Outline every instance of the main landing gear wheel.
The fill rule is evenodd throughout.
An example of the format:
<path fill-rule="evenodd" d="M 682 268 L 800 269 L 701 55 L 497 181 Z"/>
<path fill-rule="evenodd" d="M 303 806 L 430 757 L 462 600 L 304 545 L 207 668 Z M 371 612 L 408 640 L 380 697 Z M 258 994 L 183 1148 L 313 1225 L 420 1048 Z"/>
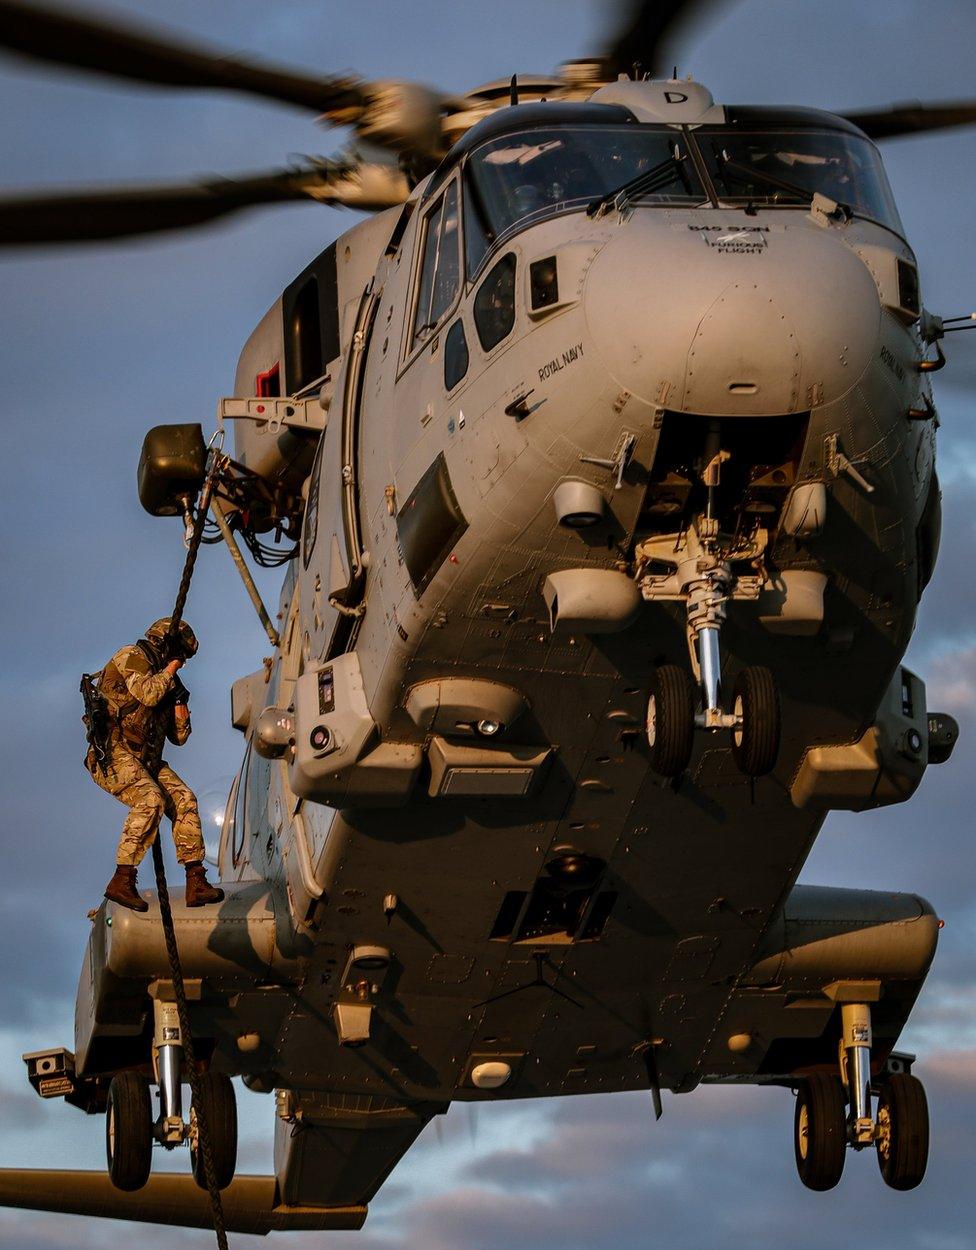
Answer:
<path fill-rule="evenodd" d="M 877 1107 L 877 1135 L 876 1145 L 879 1167 L 885 1183 L 893 1189 L 904 1191 L 917 1187 L 925 1176 L 929 1144 L 929 1122 L 926 1096 L 921 1082 L 909 1074 L 896 1074 L 889 1077 L 882 1085 Z"/>
<path fill-rule="evenodd" d="M 664 665 L 656 669 L 651 679 L 646 721 L 646 733 L 650 754 L 650 763 L 655 772 L 664 777 L 676 777 L 685 771 L 691 758 L 694 735 L 694 693 L 690 680 L 683 669 L 675 665 Z"/>
<path fill-rule="evenodd" d="M 200 1096 L 209 1131 L 218 1188 L 225 1189 L 232 1181 L 236 1170 L 238 1137 L 238 1129 L 235 1093 L 231 1079 L 224 1074 L 207 1072 L 200 1077 Z M 196 1105 L 191 1108 L 190 1135 L 191 1163 L 194 1179 L 200 1188 L 207 1189 L 203 1155 L 198 1144 Z"/>
<path fill-rule="evenodd" d="M 106 1115 L 106 1148 L 108 1172 L 112 1184 L 118 1189 L 131 1192 L 141 1189 L 149 1179 L 152 1159 L 153 1129 L 149 1082 L 141 1074 L 129 1071 L 120 1073 L 113 1078 L 109 1088 Z"/>
<path fill-rule="evenodd" d="M 804 1186 L 817 1191 L 826 1191 L 837 1185 L 843 1172 L 847 1140 L 846 1113 L 843 1089 L 838 1078 L 824 1073 L 813 1073 L 798 1089 L 794 1120 L 794 1142 L 797 1171 Z"/>
<path fill-rule="evenodd" d="M 753 778 L 765 775 L 774 768 L 779 752 L 781 729 L 780 704 L 775 678 L 767 667 L 751 666 L 743 669 L 737 678 L 733 693 L 733 714 L 742 720 L 732 733 L 732 753 L 738 768 L 746 775 Z"/>

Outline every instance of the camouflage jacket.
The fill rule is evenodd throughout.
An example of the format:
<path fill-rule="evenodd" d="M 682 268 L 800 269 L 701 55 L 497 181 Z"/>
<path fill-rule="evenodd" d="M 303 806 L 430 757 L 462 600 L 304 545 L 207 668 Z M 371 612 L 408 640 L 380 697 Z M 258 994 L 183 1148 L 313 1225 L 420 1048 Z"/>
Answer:
<path fill-rule="evenodd" d="M 161 719 L 166 738 L 176 745 L 183 745 L 189 737 L 191 729 L 188 716 L 182 724 L 177 721 L 175 711 L 177 703 L 186 704 L 189 695 L 178 676 L 156 666 L 147 653 L 150 649 L 149 644 L 125 646 L 116 652 L 102 671 L 99 690 L 109 706 L 112 725 L 110 739 L 112 743 L 121 744 L 140 756 L 152 738 L 156 726 Z"/>

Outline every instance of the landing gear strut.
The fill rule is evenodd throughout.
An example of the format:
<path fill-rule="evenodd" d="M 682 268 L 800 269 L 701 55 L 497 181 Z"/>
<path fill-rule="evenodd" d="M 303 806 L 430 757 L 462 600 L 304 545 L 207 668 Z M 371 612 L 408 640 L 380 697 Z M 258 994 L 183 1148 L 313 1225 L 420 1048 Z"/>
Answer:
<path fill-rule="evenodd" d="M 840 1048 L 840 1075 L 815 1071 L 799 1084 L 794 1121 L 794 1141 L 797 1170 L 805 1186 L 820 1192 L 834 1187 L 841 1178 L 847 1147 L 859 1151 L 875 1145 L 882 1178 L 892 1189 L 907 1190 L 916 1187 L 924 1177 L 928 1155 L 929 1129 L 927 1104 L 922 1083 L 907 1072 L 888 1073 L 875 1082 L 871 1073 L 871 1022 L 869 1004 L 845 1003 L 841 1006 L 842 1038 Z M 877 1119 L 872 1118 L 872 1095 L 877 1092 Z"/>

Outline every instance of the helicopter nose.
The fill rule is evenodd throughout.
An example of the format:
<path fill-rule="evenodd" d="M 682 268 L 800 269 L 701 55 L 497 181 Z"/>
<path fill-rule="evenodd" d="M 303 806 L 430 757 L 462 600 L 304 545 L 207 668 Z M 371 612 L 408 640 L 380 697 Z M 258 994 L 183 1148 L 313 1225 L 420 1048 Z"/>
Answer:
<path fill-rule="evenodd" d="M 619 386 L 651 405 L 703 415 L 728 416 L 784 415 L 837 399 L 851 389 L 875 357 L 881 323 L 881 298 L 868 268 L 838 236 L 807 219 L 790 224 L 778 221 L 741 228 L 669 221 L 649 212 L 635 214 L 597 256 L 586 279 L 585 300 L 587 322 L 596 348 Z"/>

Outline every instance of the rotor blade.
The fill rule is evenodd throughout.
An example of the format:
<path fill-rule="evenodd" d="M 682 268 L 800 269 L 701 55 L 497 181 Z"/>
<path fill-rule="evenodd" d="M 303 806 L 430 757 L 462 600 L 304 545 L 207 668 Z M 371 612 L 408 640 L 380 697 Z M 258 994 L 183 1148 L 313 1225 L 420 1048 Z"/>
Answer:
<path fill-rule="evenodd" d="M 223 178 L 193 183 L 61 193 L 56 195 L 24 194 L 0 199 L 0 247 L 105 240 L 199 225 L 253 206 L 311 199 L 369 210 L 380 209 L 402 202 L 409 190 L 401 171 L 385 166 L 359 166 L 338 162 L 325 162 L 310 168 L 235 179 Z"/>
<path fill-rule="evenodd" d="M 0 47 L 28 57 L 144 83 L 176 87 L 215 88 L 244 92 L 322 112 L 350 110 L 357 114 L 366 100 L 361 86 L 355 79 L 317 77 L 227 58 L 148 34 L 134 27 L 110 25 L 16 0 L 0 0 Z"/>
<path fill-rule="evenodd" d="M 911 102 L 895 105 L 885 109 L 857 111 L 843 114 L 845 118 L 855 124 L 873 139 L 879 140 L 918 133 L 922 133 L 976 123 L 976 101 L 959 101 L 952 103 L 933 105 Z"/>
<path fill-rule="evenodd" d="M 641 72 L 656 78 L 670 77 L 673 66 L 667 62 L 668 46 L 677 32 L 692 19 L 703 16 L 720 4 L 722 0 L 632 0 L 626 11 L 626 19 L 602 59 L 613 76 L 622 73 L 629 76 L 637 65 Z"/>
<path fill-rule="evenodd" d="M 106 1172 L 60 1170 L 0 1169 L 0 1206 L 198 1228 L 213 1227 L 208 1197 L 189 1175 L 155 1174 L 139 1192 L 124 1192 L 113 1187 Z M 366 1206 L 324 1207 L 288 1207 L 277 1203 L 275 1178 L 271 1176 L 237 1176 L 222 1195 L 227 1231 L 261 1235 L 291 1229 L 320 1230 L 361 1228 L 366 1215 Z"/>

